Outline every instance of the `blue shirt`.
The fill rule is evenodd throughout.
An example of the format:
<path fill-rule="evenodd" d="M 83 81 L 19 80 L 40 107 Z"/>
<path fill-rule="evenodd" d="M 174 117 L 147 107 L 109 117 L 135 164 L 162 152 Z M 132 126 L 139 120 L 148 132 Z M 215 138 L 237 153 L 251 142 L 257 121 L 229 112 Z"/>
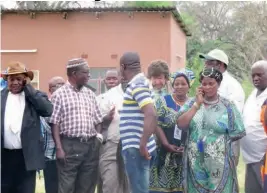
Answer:
<path fill-rule="evenodd" d="M 143 73 L 138 73 L 128 84 L 126 90 L 124 94 L 123 105 L 122 109 L 120 113 L 120 136 L 122 144 L 122 149 L 123 151 L 129 148 L 139 148 L 140 142 L 141 137 L 143 133 L 144 123 L 144 115 L 141 108 L 148 104 L 154 103 L 151 96 L 151 91 L 149 88 L 149 84 L 148 80 Z M 156 148 L 156 143 L 153 135 L 151 135 L 148 141 L 147 146 L 149 153 L 153 152 Z"/>

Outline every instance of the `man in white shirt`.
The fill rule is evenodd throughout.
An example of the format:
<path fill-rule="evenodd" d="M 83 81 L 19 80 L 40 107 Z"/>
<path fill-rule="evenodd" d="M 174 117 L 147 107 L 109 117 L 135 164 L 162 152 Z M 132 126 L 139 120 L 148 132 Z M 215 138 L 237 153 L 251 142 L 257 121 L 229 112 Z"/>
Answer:
<path fill-rule="evenodd" d="M 260 118 L 261 108 L 264 102 L 267 98 L 267 61 L 261 60 L 252 65 L 252 78 L 255 88 L 250 95 L 245 104 L 243 112 L 244 125 L 246 130 L 246 136 L 241 139 L 241 148 L 244 161 L 246 164 L 246 169 L 245 192 L 248 193 L 263 193 L 263 188 L 261 176 L 261 166 L 264 155 L 267 149 L 267 139 L 262 123 L 260 122 Z"/>
<path fill-rule="evenodd" d="M 100 163 L 99 161 L 100 179 L 101 183 L 98 189 L 99 192 L 108 193 L 127 193 L 127 190 L 123 190 L 122 186 L 119 182 L 120 180 L 118 171 L 119 171 L 117 159 L 116 154 L 117 156 L 117 151 L 118 145 L 120 138 L 119 127 L 119 123 L 120 119 L 119 112 L 122 107 L 123 99 L 123 93 L 122 86 L 120 83 L 121 78 L 119 72 L 115 70 L 108 70 L 106 74 L 104 82 L 108 90 L 107 92 L 98 96 L 97 98 L 103 114 L 107 115 L 103 123 L 102 128 L 102 133 L 104 137 L 104 141 L 102 146 L 100 150 Z"/>
<path fill-rule="evenodd" d="M 218 69 L 223 75 L 223 79 L 220 86 L 218 91 L 219 95 L 233 102 L 237 107 L 241 114 L 242 112 L 245 100 L 245 94 L 243 89 L 241 85 L 227 70 L 228 64 L 229 66 L 229 61 L 228 57 L 223 50 L 215 49 L 211 51 L 207 54 L 200 54 L 199 57 L 205 59 L 205 67 Z M 241 142 L 237 141 L 232 143 L 232 147 L 233 153 L 235 157 L 235 162 L 237 166 L 238 164 L 240 152 L 240 143 Z"/>

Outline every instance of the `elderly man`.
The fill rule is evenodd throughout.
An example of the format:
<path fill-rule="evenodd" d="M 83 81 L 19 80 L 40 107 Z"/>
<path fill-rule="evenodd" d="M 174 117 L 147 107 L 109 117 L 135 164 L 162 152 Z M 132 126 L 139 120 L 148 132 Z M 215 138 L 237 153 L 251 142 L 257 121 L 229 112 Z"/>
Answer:
<path fill-rule="evenodd" d="M 45 165 L 45 162 L 43 148 L 44 147 L 43 140 L 41 135 L 40 116 L 46 117 L 52 114 L 53 107 L 48 99 L 46 94 L 34 89 L 29 83 L 33 78 L 33 71 L 27 71 L 24 65 L 19 62 L 13 62 L 8 65 L 7 69 L 2 76 L 6 80 L 9 86 L 1 91 L 1 156 L 2 160 L 1 165 L 1 174 L 2 178 L 1 187 L 1 192 L 6 193 L 35 193 L 36 170 L 43 169 Z"/>
<path fill-rule="evenodd" d="M 218 69 L 223 75 L 223 79 L 219 88 L 218 92 L 220 96 L 224 97 L 233 102 L 237 107 L 240 113 L 242 113 L 243 108 L 245 100 L 245 94 L 243 89 L 241 85 L 227 70 L 229 64 L 229 60 L 227 55 L 226 55 L 224 51 L 217 49 L 213 49 L 215 50 L 211 50 L 208 54 L 200 54 L 199 57 L 205 59 L 205 67 Z M 235 158 L 235 162 L 237 166 L 238 164 L 240 153 L 240 143 L 241 142 L 237 141 L 232 144 L 232 147 Z"/>
<path fill-rule="evenodd" d="M 43 169 L 44 175 L 45 189 L 46 193 L 57 193 L 58 191 L 58 179 L 57 175 L 56 158 L 56 150 L 54 141 L 52 136 L 52 132 L 49 124 L 47 118 L 41 118 L 41 121 L 43 128 L 45 143 L 45 152 L 46 166 L 44 170 Z M 61 77 L 53 77 L 49 82 L 49 91 L 51 95 L 59 88 L 65 84 L 65 80 Z"/>
<path fill-rule="evenodd" d="M 246 164 L 246 168 L 245 191 L 247 193 L 263 193 L 263 188 L 260 170 L 262 161 L 265 153 L 267 149 L 267 138 L 263 126 L 260 121 L 260 116 L 262 104 L 263 104 L 267 97 L 267 60 L 263 60 L 257 62 L 253 64 L 252 69 L 252 78 L 255 88 L 250 95 L 245 104 L 243 112 L 244 123 L 246 131 L 246 135 L 241 141 L 241 148 L 244 161 Z"/>
<path fill-rule="evenodd" d="M 67 72 L 68 80 L 66 84 L 61 87 L 52 95 L 51 100 L 54 105 L 54 111 L 49 121 L 52 125 L 52 132 L 56 147 L 56 153 L 58 174 L 59 186 L 58 193 L 94 193 L 96 184 L 99 160 L 99 149 L 103 138 L 101 134 L 101 124 L 103 116 L 97 103 L 95 94 L 88 88 L 84 86 L 88 83 L 89 75 L 89 68 L 86 60 L 79 58 L 68 61 L 67 68 Z"/>

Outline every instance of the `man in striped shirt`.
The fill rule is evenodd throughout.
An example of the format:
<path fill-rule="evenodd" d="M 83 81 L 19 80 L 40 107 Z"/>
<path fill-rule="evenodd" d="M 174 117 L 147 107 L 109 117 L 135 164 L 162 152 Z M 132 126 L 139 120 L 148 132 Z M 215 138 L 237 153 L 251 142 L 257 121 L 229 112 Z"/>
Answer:
<path fill-rule="evenodd" d="M 138 54 L 133 52 L 127 52 L 120 58 L 120 68 L 124 81 L 129 81 L 125 89 L 123 105 L 120 115 L 120 137 L 122 145 L 122 153 L 126 170 L 130 184 L 132 193 L 148 193 L 149 185 L 149 171 L 151 163 L 156 154 L 156 145 L 153 133 L 157 132 L 157 117 L 149 87 L 149 81 L 141 71 L 140 59 Z"/>

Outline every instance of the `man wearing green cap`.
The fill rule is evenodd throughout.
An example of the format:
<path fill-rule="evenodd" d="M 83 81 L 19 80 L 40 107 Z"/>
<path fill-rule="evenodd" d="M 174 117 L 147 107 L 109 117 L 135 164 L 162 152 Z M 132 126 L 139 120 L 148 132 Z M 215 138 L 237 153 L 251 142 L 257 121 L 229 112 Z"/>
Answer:
<path fill-rule="evenodd" d="M 211 50 L 208 54 L 200 54 L 199 57 L 205 59 L 205 67 L 208 68 L 215 68 L 219 70 L 223 75 L 223 79 L 219 88 L 218 92 L 220 96 L 224 97 L 233 102 L 237 107 L 240 112 L 242 112 L 245 100 L 245 94 L 243 89 L 241 85 L 227 70 L 229 64 L 229 60 L 227 54 L 226 56 L 225 52 L 219 49 L 213 49 L 215 50 Z M 237 141 L 232 144 L 236 164 L 237 166 L 239 158 L 240 150 L 240 146 L 239 141 Z"/>

